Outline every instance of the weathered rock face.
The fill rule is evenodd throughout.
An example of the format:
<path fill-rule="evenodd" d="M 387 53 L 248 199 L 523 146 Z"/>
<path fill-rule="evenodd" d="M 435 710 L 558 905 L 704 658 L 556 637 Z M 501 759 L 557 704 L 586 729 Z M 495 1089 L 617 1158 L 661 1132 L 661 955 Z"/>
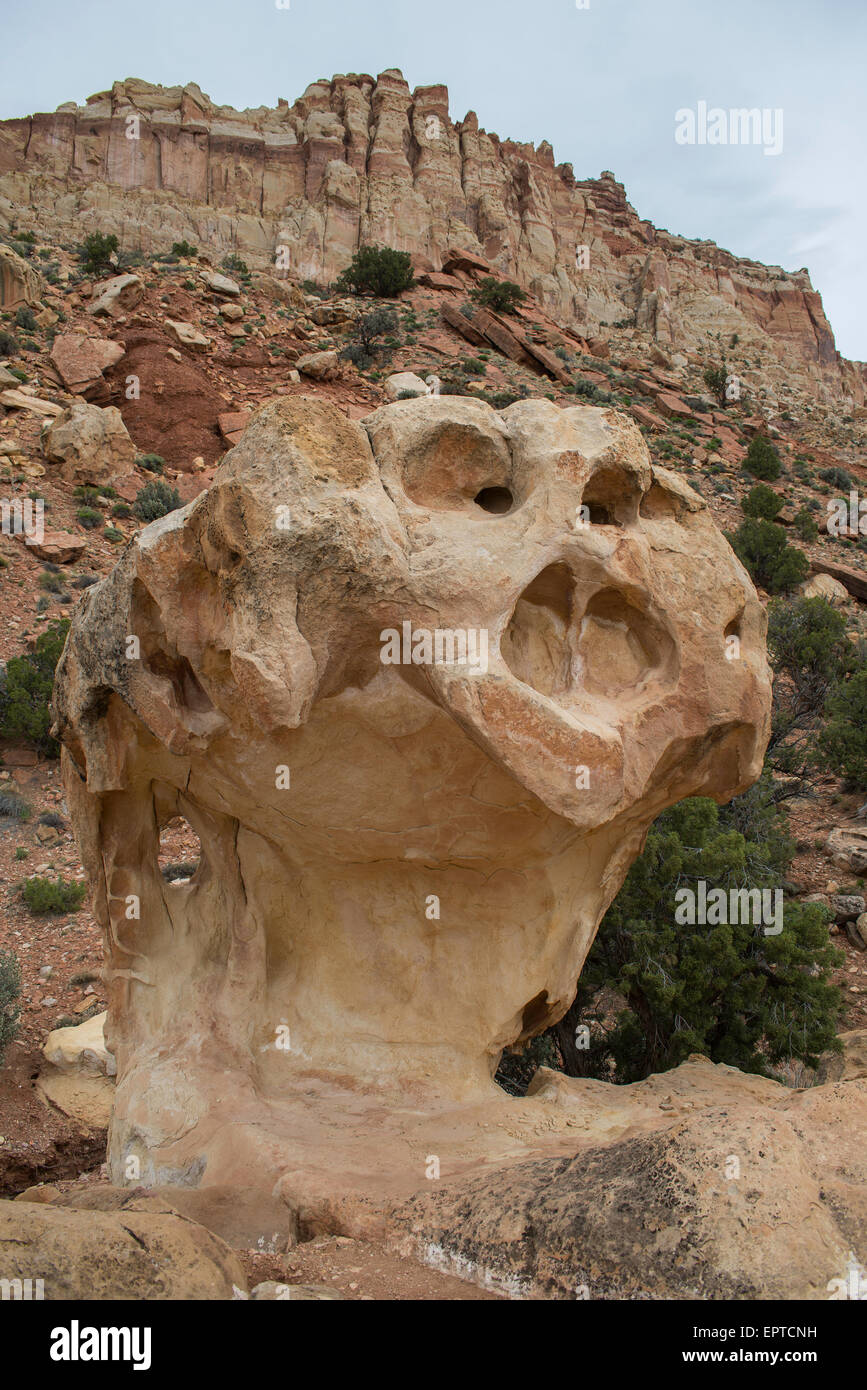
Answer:
<path fill-rule="evenodd" d="M 118 233 L 123 247 L 163 249 L 183 236 L 219 251 L 237 250 L 259 267 L 274 266 L 275 256 L 297 277 L 331 281 L 362 243 L 382 243 L 411 251 L 421 272 L 492 268 L 530 288 L 553 315 L 590 338 L 604 325 L 628 322 L 667 348 L 706 350 L 708 329 L 724 338 L 737 333 L 749 357 L 767 354 L 779 363 L 780 380 L 796 379 L 806 388 L 850 397 L 855 407 L 865 402 L 864 367 L 840 359 L 822 305 L 805 269 L 793 274 L 734 256 L 713 244 L 676 237 L 639 218 L 612 174 L 577 181 L 569 164 L 555 165 L 552 147 L 510 142 L 480 128 L 474 112 L 453 123 L 444 85 L 413 90 L 397 70 L 376 77 L 354 74 L 312 84 L 297 102 L 242 111 L 213 104 L 195 84 L 167 89 L 130 78 L 92 97 L 83 109 L 68 103 L 56 112 L 0 122 L 0 193 L 38 214 L 39 224 L 76 232 L 97 220 Z M 137 120 L 137 138 L 129 139 L 130 120 Z"/>
<path fill-rule="evenodd" d="M 431 1184 L 396 1209 L 393 1219 L 399 1244 L 437 1267 L 514 1294 L 545 1299 L 826 1299 L 845 1297 L 850 1252 L 862 1251 L 867 1217 L 867 1157 L 861 1138 L 867 1118 L 865 1069 L 853 1063 L 844 1082 L 797 1091 L 695 1056 L 674 1070 L 626 1087 L 573 1079 L 540 1068 L 523 1107 L 540 1106 L 553 1130 L 571 1124 L 571 1138 L 554 1152 L 464 1179 Z"/>
<path fill-rule="evenodd" d="M 30 1202 L 0 1201 L 0 1257 L 5 1279 L 28 1281 L 38 1276 L 44 1282 L 44 1298 L 49 1301 L 84 1300 L 188 1300 L 233 1299 L 235 1289 L 247 1292 L 243 1268 L 228 1244 L 195 1222 L 181 1217 L 170 1204 L 155 1196 L 128 1193 L 122 1206 L 107 1212 L 75 1210 Z"/>
<path fill-rule="evenodd" d="M 248 1142 L 262 1165 L 286 1168 L 285 1143 L 265 1157 L 261 1146 L 304 1091 L 303 1074 L 358 1078 L 375 1093 L 441 1100 L 503 1097 L 490 1080 L 503 1047 L 541 1031 L 567 1009 L 594 933 L 653 819 L 668 803 L 701 792 L 727 799 L 757 777 L 767 733 L 769 694 L 762 611 L 748 578 L 697 496 L 674 475 L 653 468 L 638 428 L 616 412 L 525 400 L 500 413 L 462 397 L 423 398 L 383 407 L 359 425 L 322 400 L 280 397 L 260 410 L 204 495 L 141 531 L 110 576 L 83 596 L 58 673 L 56 711 L 68 798 L 107 942 L 108 1044 L 119 1068 L 110 1157 L 117 1181 L 134 1153 L 144 1180 L 228 1182 Z M 157 865 L 160 828 L 180 814 L 200 836 L 203 857 L 191 883 L 166 883 Z M 726 660 L 726 635 L 740 635 L 740 660 Z"/>
<path fill-rule="evenodd" d="M 90 485 L 111 484 L 130 474 L 135 460 L 135 449 L 117 407 L 102 407 L 81 401 L 70 406 L 45 430 L 44 445 L 45 456 L 51 464 L 59 465 L 61 476 L 69 483 Z"/>
<path fill-rule="evenodd" d="M 0 246 L 0 308 L 7 309 L 39 304 L 44 290 L 44 283 L 38 270 L 7 246 Z"/>

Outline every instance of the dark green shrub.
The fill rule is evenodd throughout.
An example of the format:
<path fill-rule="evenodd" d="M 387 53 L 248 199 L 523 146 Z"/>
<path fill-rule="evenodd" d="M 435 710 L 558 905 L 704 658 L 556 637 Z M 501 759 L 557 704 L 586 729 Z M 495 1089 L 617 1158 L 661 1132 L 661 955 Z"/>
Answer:
<path fill-rule="evenodd" d="M 0 357 L 10 357 L 18 353 L 18 343 L 15 337 L 8 331 L 0 329 Z"/>
<path fill-rule="evenodd" d="M 21 891 L 23 899 L 30 911 L 36 915 L 55 915 L 75 912 L 79 909 L 87 891 L 86 884 L 62 879 L 53 880 L 42 877 L 33 877 L 23 882 Z"/>
<path fill-rule="evenodd" d="M 834 690 L 828 699 L 825 710 L 827 722 L 819 737 L 819 746 L 827 761 L 827 766 L 860 792 L 867 790 L 867 667 L 862 666 Z"/>
<path fill-rule="evenodd" d="M 750 517 L 773 521 L 782 509 L 783 501 L 772 489 L 763 484 L 759 484 L 752 488 L 746 498 L 742 500 L 741 505 L 743 512 Z"/>
<path fill-rule="evenodd" d="M 378 297 L 393 298 L 413 286 L 414 277 L 410 253 L 382 247 L 368 246 L 360 248 L 354 255 L 350 266 L 340 274 L 335 282 L 335 288 L 338 293 L 370 294 Z"/>
<path fill-rule="evenodd" d="M 159 518 L 180 507 L 181 501 L 178 490 L 162 480 L 152 480 L 140 489 L 133 504 L 133 511 L 140 520 L 147 523 Z"/>
<path fill-rule="evenodd" d="M 15 322 L 16 326 L 27 331 L 34 331 L 38 328 L 35 316 L 30 307 L 22 306 L 17 309 L 15 316 Z"/>
<path fill-rule="evenodd" d="M 783 901 L 783 932 L 768 936 L 756 922 L 690 925 L 677 922 L 675 892 L 704 880 L 708 889 L 779 889 L 794 851 L 783 816 L 774 806 L 768 777 L 723 810 L 706 798 L 686 800 L 663 814 L 650 829 L 644 849 L 606 915 L 585 964 L 576 998 L 564 1021 L 552 1030 L 572 1074 L 596 1075 L 629 1083 L 675 1066 L 693 1052 L 751 1073 L 768 1074 L 770 1067 L 793 1058 L 815 1067 L 822 1051 L 839 1049 L 835 1028 L 841 998 L 829 975 L 844 959 L 829 943 L 826 911 L 821 905 Z M 626 1002 L 613 1027 L 597 1028 L 600 998 L 612 991 Z M 581 1053 L 574 1049 L 574 1029 L 582 1023 L 591 1027 L 591 1047 Z"/>
<path fill-rule="evenodd" d="M 518 306 L 526 300 L 527 295 L 516 283 L 508 281 L 499 281 L 494 277 L 484 277 L 471 293 L 470 298 L 482 307 L 498 313 L 513 313 Z"/>
<path fill-rule="evenodd" d="M 780 476 L 782 469 L 779 453 L 769 439 L 761 435 L 757 434 L 751 439 L 743 466 L 744 470 L 762 481 L 773 481 Z"/>
<path fill-rule="evenodd" d="M 242 278 L 248 278 L 250 273 L 247 265 L 236 253 L 229 253 L 221 260 L 221 268 L 230 275 L 236 275 Z"/>
<path fill-rule="evenodd" d="M 76 518 L 80 525 L 87 529 L 93 529 L 102 524 L 103 518 L 101 512 L 91 507 L 81 507 L 76 512 Z"/>
<path fill-rule="evenodd" d="M 113 269 L 111 258 L 118 250 L 118 238 L 113 234 L 105 235 L 99 232 L 95 232 L 88 235 L 77 250 L 85 274 L 96 276 L 109 269 Z"/>
<path fill-rule="evenodd" d="M 846 623 L 843 615 L 822 598 L 796 597 L 792 599 L 774 599 L 768 606 L 768 654 L 774 673 L 772 725 L 767 757 L 772 770 L 790 777 L 805 778 L 817 760 L 816 738 L 829 695 L 856 665 L 854 651 L 846 635 Z"/>
<path fill-rule="evenodd" d="M 111 515 L 116 518 L 125 519 L 131 518 L 133 514 L 131 507 L 127 504 L 123 502 L 118 502 L 111 508 Z"/>
<path fill-rule="evenodd" d="M 735 552 L 755 582 L 761 584 L 769 593 L 776 594 L 789 591 L 805 579 L 809 571 L 809 562 L 805 554 L 796 548 L 788 545 L 784 528 L 766 520 L 748 516 L 734 534 L 727 537 Z"/>
<path fill-rule="evenodd" d="M 398 323 L 395 311 L 382 308 L 378 308 L 360 316 L 352 326 L 349 340 L 340 354 L 341 358 L 350 361 L 361 370 L 369 366 L 377 355 L 384 351 L 383 339 L 397 330 Z"/>
<path fill-rule="evenodd" d="M 59 573 L 46 569 L 39 575 L 39 583 L 40 587 L 51 593 L 58 593 L 62 591 L 64 586 L 63 579 Z"/>
<path fill-rule="evenodd" d="M 728 371 L 724 362 L 722 366 L 708 366 L 703 373 L 703 380 L 719 403 L 723 406 L 727 405 L 726 390 Z"/>
<path fill-rule="evenodd" d="M 818 527 L 812 516 L 808 507 L 802 506 L 794 516 L 794 526 L 801 540 L 808 542 L 816 539 L 818 535 Z"/>
<path fill-rule="evenodd" d="M 198 253 L 197 247 L 184 240 L 173 243 L 171 250 L 173 256 L 190 259 L 196 257 Z"/>
<path fill-rule="evenodd" d="M 16 1032 L 20 1019 L 20 1007 L 18 1003 L 21 990 L 21 972 L 19 960 L 12 952 L 0 951 L 0 1064 L 2 1062 L 6 1051 Z"/>
<path fill-rule="evenodd" d="M 19 657 L 10 658 L 6 664 L 5 677 L 0 693 L 0 735 L 9 739 L 25 738 L 49 756 L 56 757 L 60 749 L 48 731 L 52 722 L 50 708 L 55 669 L 62 651 L 70 624 L 68 619 L 59 619 L 49 624 L 44 632 L 36 639 L 33 651 Z"/>
<path fill-rule="evenodd" d="M 107 525 L 104 530 L 104 538 L 112 544 L 117 544 L 124 541 L 125 537 L 122 531 L 112 525 Z"/>

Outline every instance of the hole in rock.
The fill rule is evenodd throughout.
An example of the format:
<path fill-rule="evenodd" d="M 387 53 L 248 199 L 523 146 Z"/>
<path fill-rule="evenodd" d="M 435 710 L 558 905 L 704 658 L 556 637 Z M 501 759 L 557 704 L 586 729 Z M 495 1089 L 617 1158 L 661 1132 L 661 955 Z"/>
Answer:
<path fill-rule="evenodd" d="M 742 635 L 741 627 L 743 616 L 743 609 L 739 614 L 729 622 L 725 629 L 724 635 L 726 638 L 734 636 L 740 639 Z"/>
<path fill-rule="evenodd" d="M 582 495 L 582 505 L 588 509 L 590 523 L 597 525 L 622 526 L 635 521 L 640 497 L 636 482 L 630 475 L 615 467 L 602 467 L 595 472 L 587 482 Z"/>
<path fill-rule="evenodd" d="M 640 509 L 641 517 L 648 520 L 659 520 L 678 519 L 681 510 L 676 496 L 655 482 L 641 500 Z"/>
<path fill-rule="evenodd" d="M 514 499 L 508 488 L 493 486 L 484 488 L 477 494 L 474 500 L 477 506 L 491 514 L 500 515 L 508 513 L 512 508 Z"/>
<path fill-rule="evenodd" d="M 578 650 L 584 685 L 589 692 L 605 696 L 614 696 L 637 686 L 652 672 L 673 656 L 674 647 L 671 639 L 658 623 L 615 589 L 606 589 L 597 593 L 588 604 L 581 623 Z"/>
<path fill-rule="evenodd" d="M 402 479 L 404 490 L 412 502 L 438 510 L 455 510 L 477 514 L 477 507 L 497 515 L 513 506 L 512 479 L 512 462 L 506 442 L 473 422 L 444 420 L 422 430 L 405 450 L 402 462 Z M 508 494 L 509 501 L 506 507 L 504 494 Z"/>
<path fill-rule="evenodd" d="M 187 820 L 181 816 L 175 816 L 164 825 L 160 832 L 158 862 L 163 878 L 169 882 L 182 883 L 190 880 L 200 865 L 202 850 L 200 839 Z"/>
<path fill-rule="evenodd" d="M 501 643 L 502 658 L 519 680 L 548 696 L 565 691 L 571 685 L 571 652 L 569 637 L 573 597 L 573 584 L 571 572 L 565 564 L 556 563 L 543 570 L 521 594 Z"/>
<path fill-rule="evenodd" d="M 546 1021 L 548 1014 L 548 991 L 542 991 L 524 1007 L 522 1015 L 522 1036 L 527 1036 L 539 1030 Z"/>

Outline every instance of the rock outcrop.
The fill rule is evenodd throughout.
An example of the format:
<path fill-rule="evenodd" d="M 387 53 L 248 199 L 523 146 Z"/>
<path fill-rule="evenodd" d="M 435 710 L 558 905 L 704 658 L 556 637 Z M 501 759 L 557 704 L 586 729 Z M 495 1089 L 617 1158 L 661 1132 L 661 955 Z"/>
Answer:
<path fill-rule="evenodd" d="M 566 1011 L 593 935 L 654 817 L 670 803 L 701 792 L 725 799 L 750 785 L 760 770 L 770 707 L 762 609 L 747 577 L 696 494 L 674 475 L 653 467 L 637 427 L 613 411 L 524 400 L 499 413 L 479 401 L 444 396 L 396 402 L 355 423 L 321 399 L 278 398 L 259 409 L 205 494 L 142 530 L 108 578 L 84 593 L 57 673 L 56 714 L 68 801 L 107 943 L 108 1046 L 119 1068 L 109 1156 L 115 1182 L 135 1156 L 143 1182 L 219 1183 L 320 1171 L 325 1150 L 351 1166 L 367 1106 L 383 1117 L 373 1169 L 393 1181 L 405 1164 L 407 1109 L 438 1120 L 453 1106 L 510 1106 L 491 1078 L 503 1048 L 540 1032 Z M 167 883 L 157 863 L 161 828 L 180 815 L 200 838 L 202 858 L 190 882 Z M 730 635 L 740 637 L 740 659 L 725 659 Z"/>
<path fill-rule="evenodd" d="M 242 1266 L 227 1244 L 208 1230 L 185 1217 L 158 1196 L 129 1193 L 118 1208 L 107 1212 L 75 1210 L 46 1203 L 0 1201 L 0 1267 L 6 1280 L 27 1282 L 40 1278 L 45 1301 L 160 1300 L 232 1300 L 235 1288 L 245 1295 L 247 1286 Z"/>
<path fill-rule="evenodd" d="M 463 278 L 492 269 L 531 289 L 546 310 L 588 339 L 624 323 L 669 350 L 706 350 L 708 329 L 725 340 L 737 334 L 746 358 L 767 357 L 763 376 L 860 406 L 865 402 L 865 368 L 840 358 L 822 304 L 805 268 L 792 273 L 737 257 L 714 244 L 671 235 L 639 217 L 612 173 L 577 180 L 570 164 L 556 164 L 551 144 L 521 144 L 485 131 L 472 111 L 457 123 L 449 116 L 447 87 L 434 85 L 411 90 L 399 71 L 389 69 L 378 76 L 351 74 L 313 82 L 298 101 L 242 111 L 214 104 L 194 83 L 168 89 L 131 78 L 91 97 L 83 109 L 67 102 L 55 112 L 0 122 L 0 192 L 39 227 L 52 226 L 78 239 L 82 225 L 118 233 L 122 248 L 163 250 L 184 237 L 217 252 L 238 251 L 256 267 L 279 266 L 299 279 L 333 280 L 360 244 L 380 243 L 411 251 L 419 270 L 444 290 L 460 287 Z"/>

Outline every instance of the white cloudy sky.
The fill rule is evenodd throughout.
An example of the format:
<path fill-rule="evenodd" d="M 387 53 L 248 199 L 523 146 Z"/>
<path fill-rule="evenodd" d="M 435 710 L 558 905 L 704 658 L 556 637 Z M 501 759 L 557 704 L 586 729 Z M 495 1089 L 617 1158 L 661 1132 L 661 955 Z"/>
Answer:
<path fill-rule="evenodd" d="M 553 144 L 557 161 L 571 161 L 579 178 L 613 169 L 640 215 L 678 234 L 712 239 L 732 252 L 794 270 L 807 265 L 845 356 L 867 360 L 867 285 L 861 261 L 867 223 L 864 144 L 867 121 L 867 0 L 590 0 L 586 10 L 571 0 L 290 0 L 287 9 L 270 0 L 40 0 L 39 6 L 10 5 L 3 18 L 0 116 L 25 115 L 106 88 L 116 79 L 132 75 L 168 85 L 194 80 L 217 102 L 242 107 L 294 100 L 313 79 L 400 67 L 411 86 L 447 83 L 453 120 L 474 108 L 482 125 L 505 138 Z M 783 108 L 785 145 L 777 158 L 752 147 L 681 147 L 674 142 L 674 112 L 703 100 L 720 107 Z"/>

